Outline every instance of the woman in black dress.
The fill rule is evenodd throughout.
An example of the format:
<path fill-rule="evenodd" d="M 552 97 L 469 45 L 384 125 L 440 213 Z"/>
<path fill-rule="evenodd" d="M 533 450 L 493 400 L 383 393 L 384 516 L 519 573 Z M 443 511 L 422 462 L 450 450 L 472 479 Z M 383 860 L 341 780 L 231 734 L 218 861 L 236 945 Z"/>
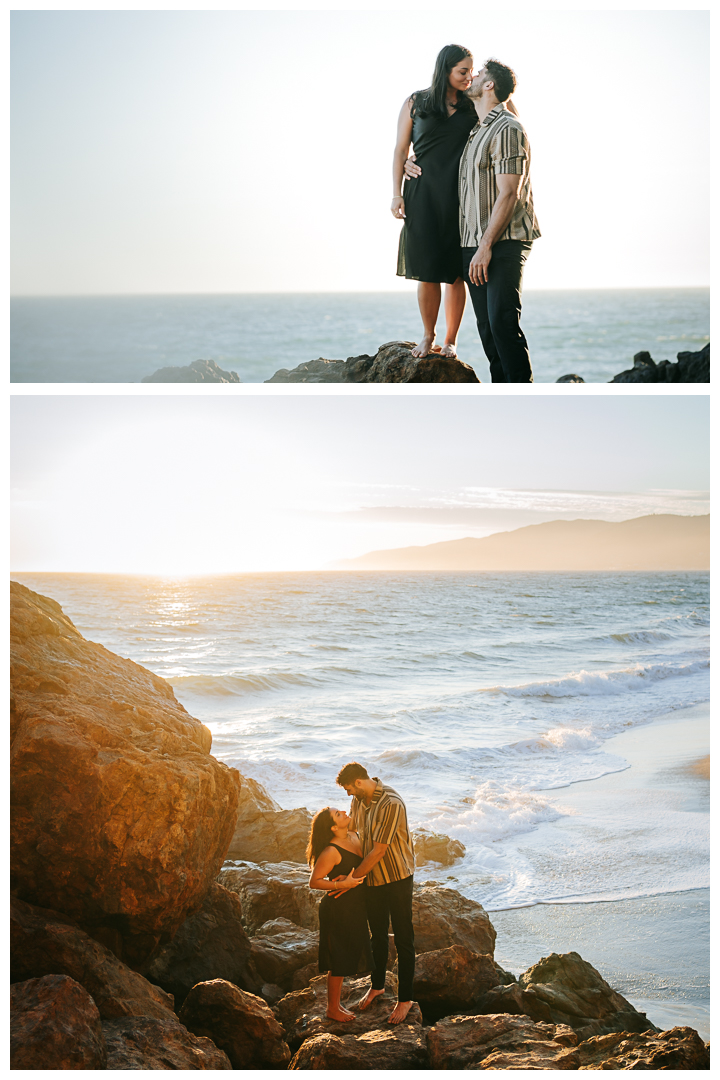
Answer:
<path fill-rule="evenodd" d="M 373 964 L 365 903 L 365 879 L 348 876 L 362 863 L 362 850 L 357 834 L 349 831 L 351 819 L 344 811 L 325 807 L 314 816 L 306 853 L 312 872 L 309 884 L 311 888 L 324 890 L 326 894 L 320 903 L 319 914 L 320 931 L 318 964 L 320 972 L 327 971 L 327 1016 L 338 1021 L 352 1021 L 356 1015 L 339 1004 L 343 978 L 372 970 Z M 329 895 L 340 891 L 340 896 Z"/>

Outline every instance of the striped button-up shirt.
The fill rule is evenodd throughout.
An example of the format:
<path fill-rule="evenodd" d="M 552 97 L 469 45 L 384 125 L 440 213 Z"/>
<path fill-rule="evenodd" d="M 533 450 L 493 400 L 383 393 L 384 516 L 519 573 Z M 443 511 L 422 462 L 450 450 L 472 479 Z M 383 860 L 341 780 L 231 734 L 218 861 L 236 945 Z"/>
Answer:
<path fill-rule="evenodd" d="M 532 241 L 541 235 L 535 215 L 530 177 L 530 146 L 524 129 L 517 118 L 507 110 L 503 103 L 498 103 L 470 133 L 460 164 L 458 180 L 459 186 L 461 247 L 476 247 L 487 227 L 498 196 L 497 175 L 510 174 L 522 176 L 518 198 L 509 224 L 498 240 Z"/>
<path fill-rule="evenodd" d="M 370 871 L 364 879 L 369 886 L 375 886 L 405 879 L 414 873 L 414 852 L 412 840 L 408 827 L 406 808 L 402 799 L 395 790 L 384 785 L 377 777 L 373 777 L 376 787 L 368 806 L 358 796 L 352 799 L 351 816 L 359 832 L 364 858 L 371 852 L 376 842 L 389 845 L 382 859 Z"/>

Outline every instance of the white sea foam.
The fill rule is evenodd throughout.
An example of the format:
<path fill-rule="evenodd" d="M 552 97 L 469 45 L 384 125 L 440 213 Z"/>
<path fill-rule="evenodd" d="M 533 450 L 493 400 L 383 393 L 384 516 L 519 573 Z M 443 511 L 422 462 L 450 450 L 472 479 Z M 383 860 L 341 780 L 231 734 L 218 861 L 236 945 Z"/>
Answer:
<path fill-rule="evenodd" d="M 499 685 L 483 688 L 480 692 L 491 694 L 503 694 L 509 697 L 553 697 L 557 698 L 602 695 L 621 695 L 636 689 L 641 689 L 644 682 L 691 675 L 709 668 L 709 659 L 702 659 L 678 663 L 670 661 L 645 665 L 641 663 L 623 669 L 594 672 L 581 670 L 556 679 L 512 686 Z"/>

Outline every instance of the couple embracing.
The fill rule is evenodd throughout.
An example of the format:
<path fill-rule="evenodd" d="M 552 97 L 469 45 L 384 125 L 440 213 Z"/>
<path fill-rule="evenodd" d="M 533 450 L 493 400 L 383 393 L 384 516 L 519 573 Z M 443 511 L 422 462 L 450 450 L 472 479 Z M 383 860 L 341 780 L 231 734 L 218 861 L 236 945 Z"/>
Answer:
<path fill-rule="evenodd" d="M 412 903 L 414 854 L 405 805 L 399 794 L 376 778 L 371 778 L 363 766 L 354 761 L 341 768 L 336 781 L 352 799 L 350 814 L 328 806 L 313 817 L 306 856 L 312 869 L 309 887 L 326 892 L 319 907 L 320 936 L 318 961 L 320 972 L 327 971 L 327 1016 L 334 1020 L 348 1022 L 356 1016 L 340 1004 L 343 977 L 372 972 L 371 986 L 358 1006 L 361 1011 L 369 1008 L 377 997 L 384 993 L 389 948 L 388 927 L 391 921 L 398 958 L 398 1000 L 388 1022 L 401 1023 L 411 1008 L 415 960 Z"/>
<path fill-rule="evenodd" d="M 467 284 L 493 382 L 533 382 L 528 344 L 520 325 L 523 268 L 534 240 L 540 236 L 530 182 L 530 144 L 511 99 L 517 82 L 511 67 L 490 58 L 473 78 L 473 56 L 462 46 L 448 45 L 438 54 L 431 86 L 408 97 L 401 108 L 393 166 L 394 195 L 390 212 L 405 223 L 400 237 L 397 274 L 418 281 L 418 299 L 424 334 L 412 354 L 421 358 L 434 351 L 455 358 L 457 335 L 464 310 Z M 441 283 L 445 283 L 446 340 L 442 348 L 435 348 L 435 330 L 441 297 Z M 412 144 L 415 156 L 407 158 Z"/>

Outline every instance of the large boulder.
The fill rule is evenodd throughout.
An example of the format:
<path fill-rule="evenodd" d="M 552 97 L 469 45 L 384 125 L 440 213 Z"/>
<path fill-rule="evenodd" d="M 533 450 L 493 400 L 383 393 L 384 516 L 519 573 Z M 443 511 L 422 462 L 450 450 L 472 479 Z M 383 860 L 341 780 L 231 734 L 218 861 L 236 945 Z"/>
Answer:
<path fill-rule="evenodd" d="M 254 862 L 277 862 L 290 861 L 304 864 L 305 855 L 312 817 L 307 809 L 282 810 L 259 783 L 249 778 L 240 777 L 239 803 L 235 829 L 226 858 Z"/>
<path fill-rule="evenodd" d="M 284 1069 L 289 1062 L 291 1055 L 282 1030 L 271 1010 L 261 998 L 243 991 L 221 978 L 197 984 L 187 997 L 179 1014 L 180 1021 L 194 1034 L 207 1037 L 227 1053 L 234 1069 Z"/>
<path fill-rule="evenodd" d="M 207 360 L 199 359 L 186 366 L 169 366 L 156 370 L 153 374 L 142 379 L 141 383 L 237 383 L 241 382 L 237 372 L 225 371 L 213 360 Z"/>
<path fill-rule="evenodd" d="M 259 992 L 260 982 L 251 961 L 251 943 L 243 927 L 241 903 L 237 895 L 215 883 L 206 896 L 201 909 L 184 922 L 173 939 L 144 965 L 142 971 L 147 978 L 174 996 L 176 1009 L 180 1006 L 189 992 L 196 983 L 215 978 L 225 979 L 250 992 Z"/>
<path fill-rule="evenodd" d="M 261 926 L 251 940 L 252 958 L 255 968 L 264 981 L 291 990 L 295 972 L 310 965 L 317 966 L 319 937 L 318 932 L 297 926 L 288 920 L 280 918 L 269 921 Z"/>
<path fill-rule="evenodd" d="M 100 1015 L 92 998 L 82 986 L 66 975 L 49 975 L 10 985 L 10 1069 L 15 1070 L 57 1070 L 62 1069 L 87 1070 L 104 1069 L 108 1060 Z"/>
<path fill-rule="evenodd" d="M 306 1040 L 292 1059 L 288 1069 L 384 1070 L 388 1071 L 425 1069 L 427 1060 L 424 1030 L 416 1025 L 400 1024 L 370 1031 L 358 1036 L 348 1035 L 341 1037 L 327 1032 Z"/>
<path fill-rule="evenodd" d="M 148 1017 L 126 1017 L 103 1022 L 103 1030 L 108 1051 L 107 1070 L 231 1070 L 232 1066 L 227 1055 L 208 1038 L 195 1036 L 175 1018 L 165 1020 Z"/>
<path fill-rule="evenodd" d="M 421 866 L 430 862 L 445 865 L 450 865 L 464 856 L 466 850 L 461 841 L 451 838 L 444 834 L 437 834 L 422 828 L 417 828 L 412 834 L 416 865 Z"/>
<path fill-rule="evenodd" d="M 529 992 L 549 1010 L 551 1023 L 571 1026 L 582 1039 L 618 1031 L 637 1032 L 658 1030 L 647 1019 L 645 1014 L 637 1011 L 624 997 L 612 989 L 595 968 L 574 952 L 563 954 L 554 953 L 538 962 L 519 977 L 518 984 L 521 991 Z M 546 1018 L 545 1013 L 534 1008 L 527 993 L 523 999 L 523 1007 L 532 1016 Z"/>
<path fill-rule="evenodd" d="M 447 357 L 434 353 L 420 359 L 413 357 L 411 350 L 416 346 L 416 342 L 395 341 L 383 344 L 373 356 L 365 354 L 342 361 L 320 359 L 302 364 L 292 370 L 280 369 L 266 383 L 314 382 L 409 382 L 414 383 L 469 382 L 476 383 L 480 381 L 471 367 L 458 359 Z"/>
<path fill-rule="evenodd" d="M 481 1064 L 495 1052 L 524 1054 L 535 1053 L 542 1064 L 534 1067 L 553 1069 L 578 1069 L 578 1060 L 575 1049 L 579 1039 L 569 1027 L 534 1022 L 527 1017 L 502 1014 L 486 1015 L 458 1015 L 440 1020 L 427 1031 L 428 1060 L 430 1069 L 454 1070 L 485 1067 Z M 491 1067 L 504 1068 L 504 1064 Z M 528 1067 L 527 1063 L 517 1067 Z"/>
<path fill-rule="evenodd" d="M 275 1012 L 285 1031 L 291 1048 L 295 1050 L 308 1038 L 327 1033 L 343 1037 L 350 1035 L 359 1035 L 378 1029 L 387 1029 L 388 1018 L 395 1006 L 397 998 L 397 980 L 394 973 L 387 972 L 385 993 L 375 998 L 371 1006 L 364 1012 L 356 1008 L 370 986 L 370 977 L 346 978 L 342 985 L 341 1002 L 349 1010 L 355 1013 L 355 1019 L 347 1022 L 333 1020 L 327 1017 L 327 992 L 325 975 L 321 975 L 311 981 L 310 987 L 288 994 L 277 1003 Z M 406 1022 L 408 1026 L 422 1026 L 422 1015 L 417 1004 L 413 1003 Z"/>
<path fill-rule="evenodd" d="M 457 1013 L 474 1013 L 480 1011 L 476 1005 L 490 989 L 497 986 L 505 974 L 494 962 L 491 956 L 476 953 L 462 945 L 454 945 L 446 949 L 423 953 L 417 956 L 413 988 L 413 995 L 420 1007 L 425 1023 L 432 1023 L 442 1017 Z"/>
<path fill-rule="evenodd" d="M 197 910 L 220 868 L 234 830 L 237 807 L 237 773 L 210 756 L 211 733 L 178 703 L 168 683 L 144 668 L 84 639 L 54 601 L 12 582 L 11 601 L 11 887 L 26 902 L 64 912 L 133 966 L 139 966 L 159 944 L 170 939 L 189 914 Z"/>
<path fill-rule="evenodd" d="M 275 864 L 245 864 L 223 869 L 217 881 L 227 889 L 237 894 L 241 902 L 243 923 L 248 933 L 253 936 L 263 924 L 273 919 L 284 918 L 297 925 L 312 930 L 318 930 L 318 910 L 322 897 L 321 891 L 310 889 L 308 885 L 310 873 L 308 867 L 293 862 L 283 862 Z"/>
<path fill-rule="evenodd" d="M 694 1029 L 687 1027 L 675 1027 L 662 1032 L 633 1033 L 623 1032 L 593 1037 L 581 1043 L 577 1050 L 581 1069 L 710 1070 L 709 1048 Z"/>
<path fill-rule="evenodd" d="M 618 374 L 609 382 L 616 383 L 632 382 L 636 383 L 657 382 L 710 383 L 710 342 L 697 352 L 686 351 L 678 353 L 676 364 L 664 359 L 657 364 L 648 351 L 641 351 L 633 357 L 633 367 Z"/>
<path fill-rule="evenodd" d="M 14 899 L 11 903 L 10 936 L 11 979 L 15 982 L 52 975 L 64 975 L 78 983 L 90 994 L 103 1020 L 127 1016 L 144 1016 L 166 1019 L 173 1019 L 173 997 L 121 962 L 115 954 L 87 934 L 67 917 L 59 913 L 34 907 Z"/>
<path fill-rule="evenodd" d="M 413 918 L 416 954 L 447 948 L 456 944 L 465 946 L 473 952 L 493 956 L 496 934 L 488 915 L 480 904 L 465 897 L 453 889 L 431 885 L 415 888 L 413 896 Z"/>

